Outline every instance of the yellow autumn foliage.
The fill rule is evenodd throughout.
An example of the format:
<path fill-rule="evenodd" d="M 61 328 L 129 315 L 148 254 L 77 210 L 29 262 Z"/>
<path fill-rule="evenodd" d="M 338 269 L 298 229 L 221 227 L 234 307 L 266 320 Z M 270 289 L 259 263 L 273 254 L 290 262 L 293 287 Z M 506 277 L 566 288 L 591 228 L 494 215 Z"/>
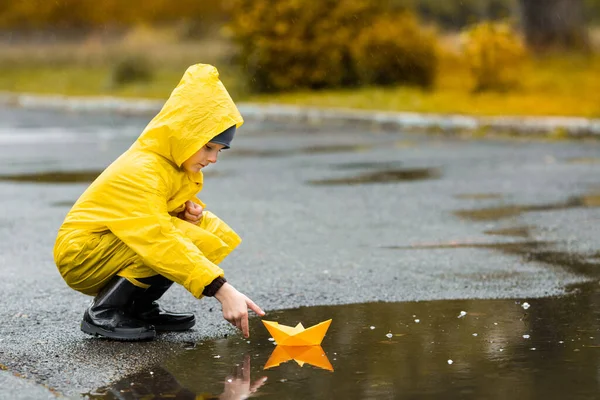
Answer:
<path fill-rule="evenodd" d="M 18 0 L 16 1 L 0 1 L 0 29 L 16 29 L 20 30 L 35 29 L 56 29 L 64 28 L 95 29 L 116 26 L 124 26 L 128 27 L 140 23 L 159 23 L 216 19 L 222 16 L 224 5 L 219 1 L 180 0 L 176 1 L 162 0 L 131 0 L 127 1 L 117 0 L 52 0 Z"/>
<path fill-rule="evenodd" d="M 436 70 L 438 64 L 437 39 L 433 31 L 423 29 L 415 15 L 409 11 L 395 14 L 385 14 L 376 18 L 371 25 L 362 30 L 351 44 L 351 54 L 361 81 L 368 84 L 386 85 L 399 83 L 427 87 L 432 86 L 435 80 Z"/>
<path fill-rule="evenodd" d="M 522 69 L 527 58 L 527 50 L 521 38 L 508 23 L 500 22 L 484 22 L 476 25 L 463 33 L 464 52 L 465 58 L 475 82 L 473 90 L 477 92 L 486 91 L 505 91 L 515 88 L 518 84 L 522 73 Z"/>
<path fill-rule="evenodd" d="M 419 28 L 415 20 L 405 17 L 401 20 L 386 16 L 390 10 L 388 2 L 373 0 L 319 0 L 233 0 L 229 28 L 233 40 L 238 44 L 239 50 L 238 58 L 251 80 L 251 87 L 258 92 L 273 92 L 306 89 L 353 87 L 363 84 L 395 84 L 407 82 L 428 85 L 431 81 L 428 62 L 435 62 L 432 58 L 423 57 L 423 63 L 414 59 L 429 53 L 420 46 L 430 46 L 430 41 L 421 41 L 422 37 L 418 32 Z M 409 27 L 393 26 L 393 24 L 409 22 Z M 407 72 L 411 68 L 424 70 Z"/>

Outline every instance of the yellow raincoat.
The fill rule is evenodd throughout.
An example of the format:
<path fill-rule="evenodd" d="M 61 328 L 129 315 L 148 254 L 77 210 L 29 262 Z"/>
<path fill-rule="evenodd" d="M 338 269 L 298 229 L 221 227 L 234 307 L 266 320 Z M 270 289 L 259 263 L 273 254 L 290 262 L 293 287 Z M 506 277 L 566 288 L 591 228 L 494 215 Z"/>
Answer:
<path fill-rule="evenodd" d="M 116 274 L 126 278 L 137 286 L 148 287 L 135 279 L 160 274 L 183 286 L 196 297 L 200 298 L 205 287 L 224 272 L 217 265 L 242 241 L 230 227 L 209 211 L 204 211 L 202 220 L 196 225 L 177 218 L 176 214 L 184 209 L 184 204 L 188 199 L 205 206 L 196 196 L 203 186 L 203 173 L 189 174 L 181 168 L 182 163 L 199 150 L 215 136 L 234 125 L 241 126 L 244 120 L 219 78 L 216 68 L 209 65 L 199 64 L 190 67 L 163 107 L 132 146 L 109 166 L 82 194 L 68 214 L 59 230 L 54 248 L 54 259 L 60 273 L 70 287 L 85 294 L 94 295 Z"/>

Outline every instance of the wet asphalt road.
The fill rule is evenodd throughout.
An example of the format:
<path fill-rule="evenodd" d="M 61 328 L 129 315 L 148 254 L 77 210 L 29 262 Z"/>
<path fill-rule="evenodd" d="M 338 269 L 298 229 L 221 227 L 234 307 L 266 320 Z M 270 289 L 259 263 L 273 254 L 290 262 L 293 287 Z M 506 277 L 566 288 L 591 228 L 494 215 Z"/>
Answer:
<path fill-rule="evenodd" d="M 208 169 L 201 200 L 239 232 L 245 242 L 222 264 L 228 279 L 267 311 L 302 306 L 387 301 L 540 297 L 563 294 L 573 284 L 599 279 L 595 267 L 599 261 L 598 230 L 600 214 L 600 142 L 533 142 L 500 139 L 466 140 L 393 132 L 371 132 L 361 127 L 299 126 L 248 121 L 237 137 L 232 151 L 224 152 L 218 164 Z M 0 109 L 0 288 L 0 367 L 20 376 L 0 371 L 0 398 L 11 398 L 27 389 L 75 397 L 116 380 L 126 374 L 182 352 L 187 343 L 234 333 L 220 315 L 218 303 L 213 299 L 196 300 L 179 286 L 168 292 L 163 301 L 166 308 L 196 311 L 199 323 L 190 333 L 161 335 L 154 343 L 118 343 L 95 340 L 79 332 L 79 320 L 90 299 L 67 288 L 51 260 L 55 234 L 67 211 L 95 175 L 133 142 L 148 120 L 108 115 L 79 115 Z M 21 377 L 45 386 L 35 387 Z"/>

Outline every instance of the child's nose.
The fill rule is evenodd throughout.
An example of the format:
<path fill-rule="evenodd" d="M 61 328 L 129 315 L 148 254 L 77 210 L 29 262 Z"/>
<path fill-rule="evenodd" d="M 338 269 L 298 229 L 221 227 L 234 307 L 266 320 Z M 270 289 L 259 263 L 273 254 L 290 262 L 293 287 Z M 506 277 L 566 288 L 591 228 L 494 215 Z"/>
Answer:
<path fill-rule="evenodd" d="M 213 154 L 208 157 L 208 161 L 211 163 L 216 163 L 217 161 L 217 154 Z"/>

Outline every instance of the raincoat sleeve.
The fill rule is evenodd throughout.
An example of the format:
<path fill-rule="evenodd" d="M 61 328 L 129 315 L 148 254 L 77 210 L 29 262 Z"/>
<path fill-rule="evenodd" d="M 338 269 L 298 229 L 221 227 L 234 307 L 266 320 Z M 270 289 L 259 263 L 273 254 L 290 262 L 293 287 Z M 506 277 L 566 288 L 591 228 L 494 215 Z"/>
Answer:
<path fill-rule="evenodd" d="M 190 200 L 199 205 L 204 209 L 206 208 L 206 204 L 201 201 L 200 199 L 195 196 L 193 196 Z"/>
<path fill-rule="evenodd" d="M 204 288 L 217 278 L 225 276 L 223 270 L 207 258 L 190 239 L 174 226 L 172 218 L 167 209 L 168 186 L 162 177 L 158 174 L 147 171 L 142 178 L 131 179 L 120 183 L 123 187 L 119 188 L 119 200 L 112 202 L 124 216 L 120 218 L 115 218 L 107 223 L 108 228 L 121 240 L 142 258 L 145 264 L 160 274 L 175 282 L 180 284 L 196 297 L 201 299 Z"/>

